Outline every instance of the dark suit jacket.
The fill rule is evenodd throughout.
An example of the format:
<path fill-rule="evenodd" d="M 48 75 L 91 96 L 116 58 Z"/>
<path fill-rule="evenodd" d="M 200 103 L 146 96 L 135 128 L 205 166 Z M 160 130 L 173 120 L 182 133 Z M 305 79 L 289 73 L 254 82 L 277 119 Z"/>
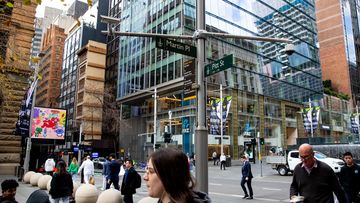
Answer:
<path fill-rule="evenodd" d="M 136 173 L 137 173 L 133 167 L 132 167 L 126 171 L 124 177 L 123 175 L 123 179 L 121 187 L 121 193 L 124 195 L 135 194 L 136 192 L 135 183 Z"/>
<path fill-rule="evenodd" d="M 245 162 L 242 168 L 242 174 L 243 178 L 249 177 L 247 178 L 253 178 L 252 172 L 251 169 L 251 163 L 250 165 L 249 161 L 245 161 Z"/>
<path fill-rule="evenodd" d="M 112 178 L 118 178 L 120 170 L 120 163 L 119 165 L 118 161 L 114 160 L 112 160 L 109 165 L 109 174 L 108 178 L 114 179 Z"/>

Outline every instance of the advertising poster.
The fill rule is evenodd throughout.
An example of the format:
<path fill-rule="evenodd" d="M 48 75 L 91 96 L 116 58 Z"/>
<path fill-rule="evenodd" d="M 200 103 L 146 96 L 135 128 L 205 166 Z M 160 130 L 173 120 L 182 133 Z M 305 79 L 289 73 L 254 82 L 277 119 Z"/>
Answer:
<path fill-rule="evenodd" d="M 34 109 L 32 119 L 31 134 L 31 138 L 36 139 L 58 139 L 62 140 L 65 138 L 66 116 L 66 110 L 64 109 L 45 108 L 41 107 L 34 107 Z"/>

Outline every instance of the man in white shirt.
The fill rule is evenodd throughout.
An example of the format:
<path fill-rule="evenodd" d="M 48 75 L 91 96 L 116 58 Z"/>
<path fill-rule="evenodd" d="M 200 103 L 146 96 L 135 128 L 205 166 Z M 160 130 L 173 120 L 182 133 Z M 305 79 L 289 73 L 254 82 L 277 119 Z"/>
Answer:
<path fill-rule="evenodd" d="M 84 169 L 84 182 L 87 184 L 89 184 L 90 177 L 94 175 L 94 163 L 91 161 L 90 156 L 87 156 L 87 157 L 86 161 L 83 162 L 80 167 L 78 171 L 78 174 L 80 174 L 82 169 Z"/>
<path fill-rule="evenodd" d="M 48 175 L 52 175 L 54 171 L 55 166 L 55 162 L 53 158 L 48 158 L 45 163 L 44 166 L 45 170 Z"/>
<path fill-rule="evenodd" d="M 226 157 L 224 153 L 222 153 L 220 157 L 220 168 L 222 171 L 222 167 L 223 167 L 225 171 L 226 169 L 225 170 L 226 161 Z"/>

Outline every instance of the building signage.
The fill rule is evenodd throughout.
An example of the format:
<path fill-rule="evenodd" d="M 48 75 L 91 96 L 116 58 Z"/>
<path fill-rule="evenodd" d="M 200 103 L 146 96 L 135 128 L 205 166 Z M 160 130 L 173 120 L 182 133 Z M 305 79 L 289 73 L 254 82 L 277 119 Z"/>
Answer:
<path fill-rule="evenodd" d="M 193 57 L 197 58 L 196 57 L 196 47 L 191 45 L 172 40 L 165 38 L 160 37 L 156 37 L 156 47 L 162 49 L 174 52 L 185 55 Z"/>
<path fill-rule="evenodd" d="M 233 66 L 233 55 L 231 54 L 232 55 L 228 55 L 212 63 L 205 66 L 205 77 L 212 75 L 219 72 L 227 69 Z"/>
<path fill-rule="evenodd" d="M 191 60 L 185 61 L 183 66 L 184 68 L 184 80 L 185 78 L 184 85 L 184 92 L 185 96 L 190 96 L 195 94 L 193 90 L 192 92 L 192 84 L 196 83 L 195 82 L 195 59 L 193 59 Z M 192 93 L 194 94 L 191 94 Z"/>

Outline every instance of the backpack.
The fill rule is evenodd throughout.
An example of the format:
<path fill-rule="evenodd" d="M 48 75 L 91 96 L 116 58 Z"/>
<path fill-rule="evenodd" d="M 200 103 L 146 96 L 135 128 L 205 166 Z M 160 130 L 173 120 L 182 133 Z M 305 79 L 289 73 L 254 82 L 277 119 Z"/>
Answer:
<path fill-rule="evenodd" d="M 135 171 L 135 179 L 134 184 L 135 188 L 140 188 L 141 186 L 141 177 L 138 172 Z"/>

